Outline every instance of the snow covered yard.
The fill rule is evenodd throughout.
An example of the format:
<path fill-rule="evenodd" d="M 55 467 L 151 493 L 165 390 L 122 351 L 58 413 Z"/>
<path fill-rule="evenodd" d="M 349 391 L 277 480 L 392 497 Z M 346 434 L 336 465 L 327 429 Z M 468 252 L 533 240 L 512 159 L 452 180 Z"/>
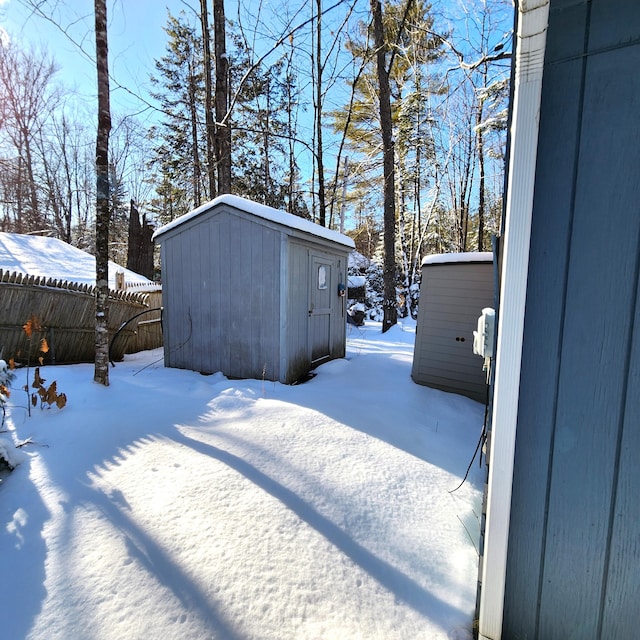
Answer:
<path fill-rule="evenodd" d="M 347 358 L 319 366 L 316 377 L 299 387 L 255 380 L 235 380 L 163 368 L 161 350 L 129 356 L 112 370 L 109 389 L 92 383 L 93 365 L 43 367 L 41 375 L 67 394 L 68 404 L 62 411 L 10 409 L 6 438 L 34 441 L 20 450 L 22 463 L 0 486 L 0 545 L 5 587 L 0 595 L 0 621 L 3 639 L 215 639 L 242 640 L 470 639 L 475 597 L 482 474 L 475 462 L 469 480 L 457 492 L 482 428 L 483 406 L 470 400 L 417 385 L 410 378 L 415 325 L 407 322 L 382 335 L 379 324 L 371 322 L 350 332 Z M 23 370 L 13 384 L 12 404 L 23 403 Z"/>

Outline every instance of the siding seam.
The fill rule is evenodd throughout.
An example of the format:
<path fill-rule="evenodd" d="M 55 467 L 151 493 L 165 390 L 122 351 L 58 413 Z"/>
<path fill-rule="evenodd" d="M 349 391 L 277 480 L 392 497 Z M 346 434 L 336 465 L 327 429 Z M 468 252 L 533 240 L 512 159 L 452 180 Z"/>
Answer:
<path fill-rule="evenodd" d="M 582 63 L 578 112 L 576 147 L 574 151 L 574 161 L 570 215 L 568 228 L 565 267 L 563 278 L 562 298 L 564 302 L 561 315 L 559 331 L 560 337 L 559 343 L 558 364 L 555 375 L 555 388 L 553 413 L 554 417 L 550 442 L 546 484 L 544 521 L 542 529 L 542 539 L 535 623 L 535 637 L 539 637 L 541 608 L 546 558 L 549 511 L 552 481 L 554 456 L 558 417 L 558 394 L 560 373 L 562 369 L 562 354 L 564 341 L 563 337 L 565 330 L 567 290 L 571 257 L 571 251 L 574 222 L 580 149 L 581 145 L 584 100 L 587 64 L 589 56 L 588 51 L 591 11 L 591 2 L 588 2 L 583 47 Z"/>
<path fill-rule="evenodd" d="M 620 467 L 620 462 L 626 414 L 628 389 L 631 367 L 632 348 L 636 329 L 635 320 L 638 302 L 638 288 L 640 284 L 640 229 L 638 230 L 636 244 L 636 259 L 634 279 L 633 296 L 630 307 L 630 328 L 627 342 L 628 346 L 624 364 L 624 374 L 621 398 L 621 406 L 616 447 L 614 473 L 612 483 L 612 493 L 610 508 L 602 583 L 600 605 L 598 619 L 598 627 L 597 638 L 603 638 L 604 611 L 606 604 L 607 590 L 615 516 L 619 483 Z"/>

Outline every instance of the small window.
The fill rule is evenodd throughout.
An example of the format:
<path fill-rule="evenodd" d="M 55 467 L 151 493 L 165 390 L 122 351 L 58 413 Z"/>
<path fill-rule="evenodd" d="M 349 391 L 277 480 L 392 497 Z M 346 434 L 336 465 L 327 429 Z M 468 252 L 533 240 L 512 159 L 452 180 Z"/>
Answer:
<path fill-rule="evenodd" d="M 327 267 L 324 265 L 320 265 L 318 268 L 318 289 L 322 290 L 327 289 Z"/>

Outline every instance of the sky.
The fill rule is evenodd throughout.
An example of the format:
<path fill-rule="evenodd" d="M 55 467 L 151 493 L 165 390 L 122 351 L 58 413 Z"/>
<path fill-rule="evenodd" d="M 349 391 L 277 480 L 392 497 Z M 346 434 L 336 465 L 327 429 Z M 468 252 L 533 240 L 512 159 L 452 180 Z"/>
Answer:
<path fill-rule="evenodd" d="M 151 0 L 113 0 L 107 2 L 111 110 L 114 123 L 124 115 L 135 115 L 140 124 L 154 125 L 162 115 L 150 93 L 154 90 L 149 77 L 156 72 L 154 62 L 166 54 L 167 35 L 164 30 L 169 9 L 174 16 L 184 9 L 186 16 L 193 15 L 193 24 L 200 25 L 193 7 L 199 7 L 199 0 L 166 0 L 162 3 Z M 93 2 L 86 0 L 45 0 L 39 3 L 47 15 L 48 20 L 29 9 L 30 0 L 0 0 L 0 26 L 12 40 L 24 46 L 47 51 L 59 65 L 57 79 L 74 92 L 69 99 L 75 108 L 87 107 L 92 121 L 95 116 L 96 82 Z M 256 0 L 225 0 L 226 18 L 237 21 L 238 7 L 242 7 L 243 23 L 249 34 L 257 17 L 257 5 L 261 6 L 260 19 L 264 21 L 270 31 L 262 34 L 263 38 L 252 42 L 258 58 L 281 37 L 285 17 L 283 11 L 274 17 L 269 14 L 282 5 L 281 0 L 270 0 L 260 3 Z M 311 95 L 302 99 L 308 103 L 299 115 L 300 136 L 311 139 L 312 119 Z M 299 146 L 298 157 L 304 176 L 310 172 L 310 160 L 304 146 Z M 266 65 L 283 52 L 281 48 L 265 60 Z M 301 24 L 308 16 L 300 16 L 293 19 L 293 24 Z M 302 41 L 302 30 L 298 35 L 297 45 Z M 286 10 L 295 11 L 294 7 L 285 4 Z"/>
<path fill-rule="evenodd" d="M 0 5 L 0 24 L 14 41 L 47 50 L 59 64 L 60 70 L 59 76 L 65 84 L 78 89 L 81 95 L 91 98 L 95 96 L 96 73 L 94 60 L 93 3 L 86 0 L 74 0 L 48 1 L 45 6 L 55 8 L 50 12 L 49 21 L 27 9 L 26 0 L 4 0 Z M 154 70 L 154 60 L 165 54 L 166 36 L 163 30 L 167 17 L 167 6 L 176 14 L 186 5 L 178 0 L 166 2 L 155 2 L 151 0 L 137 0 L 133 2 L 117 0 L 107 3 L 110 73 L 115 81 L 111 89 L 113 105 L 122 110 L 144 110 L 146 105 L 139 97 L 148 101 L 150 88 L 149 75 Z"/>
<path fill-rule="evenodd" d="M 187 16 L 192 15 L 197 25 L 199 20 L 193 7 L 200 7 L 197 0 L 166 0 L 162 3 L 151 0 L 112 0 L 107 2 L 109 59 L 112 107 L 127 114 L 140 109 L 143 116 L 151 116 L 155 113 L 147 107 L 154 102 L 149 93 L 151 86 L 148 76 L 154 72 L 154 61 L 166 54 L 167 36 L 163 29 L 167 22 L 168 10 L 175 16 L 183 9 Z M 92 99 L 95 95 L 96 73 L 94 59 L 94 31 L 93 2 L 86 0 L 48 0 L 40 3 L 48 20 L 28 9 L 30 0 L 0 0 L 0 27 L 15 41 L 25 45 L 46 49 L 58 62 L 60 69 L 59 77 L 66 85 L 76 87 L 82 95 Z M 275 0 L 259 3 L 255 0 L 241 1 L 245 27 L 251 31 L 251 20 L 256 20 L 257 5 L 261 3 L 261 19 L 272 27 L 272 32 L 264 34 L 264 42 L 273 43 L 282 35 L 280 30 L 284 17 L 269 18 L 269 12 L 282 3 Z M 239 0 L 225 0 L 226 19 L 237 20 Z M 295 19 L 292 24 L 299 24 L 306 19 L 306 15 Z M 324 20 L 330 21 L 330 14 Z"/>

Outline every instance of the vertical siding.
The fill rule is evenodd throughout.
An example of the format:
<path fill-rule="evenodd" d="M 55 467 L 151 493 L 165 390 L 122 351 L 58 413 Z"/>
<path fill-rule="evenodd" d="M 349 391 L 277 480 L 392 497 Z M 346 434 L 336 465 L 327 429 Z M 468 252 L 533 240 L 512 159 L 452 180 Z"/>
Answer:
<path fill-rule="evenodd" d="M 282 293 L 281 268 L 281 248 L 282 232 L 266 228 L 260 240 L 260 246 L 256 248 L 260 256 L 257 269 L 267 273 L 269 277 L 261 284 L 262 288 L 259 305 L 254 307 L 253 321 L 256 331 L 256 339 L 261 348 L 257 363 L 258 367 L 265 366 L 265 377 L 270 380 L 281 380 L 280 364 L 281 338 L 280 326 L 283 320 L 280 309 L 280 300 Z M 275 326 L 263 321 L 264 318 L 277 318 Z"/>
<path fill-rule="evenodd" d="M 636 121 L 640 108 L 640 13 L 636 1 L 552 2 L 544 81 L 523 354 L 512 499 L 503 638 L 585 639 L 637 638 L 637 595 L 640 591 L 640 511 L 638 507 L 640 475 L 633 459 L 640 445 L 639 368 L 638 256 L 640 252 L 640 183 L 637 174 L 640 163 L 640 129 Z"/>
<path fill-rule="evenodd" d="M 580 61 L 571 61 L 554 68 L 553 73 L 544 73 L 541 113 L 556 113 L 558 129 L 563 132 L 563 144 L 559 145 L 555 136 L 540 136 L 531 240 L 524 342 L 523 346 L 518 425 L 515 454 L 510 531 L 510 540 L 527 540 L 526 544 L 512 543 L 508 547 L 504 618 L 505 638 L 536 638 L 541 570 L 543 552 L 546 500 L 559 366 L 567 263 L 573 191 L 573 161 L 577 144 L 577 131 L 580 100 Z M 543 304 L 531 304 L 531 300 L 544 300 Z M 528 339 L 535 329 L 538 338 Z"/>
<path fill-rule="evenodd" d="M 253 267 L 251 263 L 251 255 L 247 251 L 247 246 L 249 242 L 248 235 L 254 233 L 259 233 L 259 228 L 254 229 L 251 222 L 235 215 L 231 215 L 228 222 L 230 230 L 231 242 L 235 248 L 230 257 L 230 297 L 223 309 L 228 317 L 228 325 L 229 329 L 223 336 L 223 340 L 227 340 L 229 344 L 229 360 L 226 370 L 228 375 L 235 377 L 245 377 L 250 364 L 250 355 L 247 342 L 250 338 L 250 320 L 249 316 L 251 301 L 250 297 Z M 266 322 L 272 322 L 276 319 L 265 319 Z M 250 377 L 260 377 L 254 374 Z"/>
<path fill-rule="evenodd" d="M 208 373 L 219 371 L 233 377 L 260 377 L 265 368 L 278 377 L 277 355 L 279 340 L 279 232 L 255 222 L 248 218 L 223 210 L 211 215 L 202 217 L 199 222 L 186 226 L 162 243 L 163 269 L 167 300 L 165 309 L 167 345 L 165 357 L 168 366 L 187 368 Z"/>
<path fill-rule="evenodd" d="M 220 328 L 216 335 L 217 344 L 211 346 L 220 353 L 214 360 L 217 365 L 214 370 L 220 370 L 232 377 L 278 379 L 278 363 L 274 355 L 278 350 L 280 317 L 278 301 L 280 289 L 278 284 L 279 272 L 279 232 L 254 221 L 250 217 L 223 212 L 216 226 L 216 234 L 219 240 L 219 265 L 215 275 L 217 299 L 216 305 L 217 323 Z"/>
<path fill-rule="evenodd" d="M 482 402 L 486 401 L 486 374 L 482 371 L 483 359 L 473 353 L 473 332 L 477 327 L 477 321 L 483 308 L 494 306 L 493 267 L 491 263 L 466 262 L 460 263 L 425 265 L 422 271 L 421 291 L 412 372 L 412 378 L 415 382 L 450 392 L 459 393 Z"/>
<path fill-rule="evenodd" d="M 309 246 L 293 240 L 288 241 L 288 262 L 289 268 L 287 285 L 289 290 L 287 299 L 286 336 L 287 368 L 286 381 L 290 383 L 298 379 L 310 369 L 311 356 L 309 346 L 309 310 L 310 300 L 309 296 L 310 276 L 309 270 L 310 254 Z"/>
<path fill-rule="evenodd" d="M 224 337 L 229 335 L 232 329 L 230 316 L 228 312 L 230 307 L 236 307 L 233 303 L 234 290 L 232 281 L 234 269 L 238 266 L 232 262 L 232 256 L 237 253 L 228 214 L 223 209 L 212 222 L 212 232 L 217 240 L 214 244 L 217 250 L 217 271 L 211 275 L 214 286 L 215 303 L 214 320 L 217 330 L 215 334 L 216 341 L 210 353 L 211 360 L 208 370 L 213 372 L 220 371 L 229 371 L 231 358 L 231 351 L 230 342 Z"/>
<path fill-rule="evenodd" d="M 545 562 L 540 633 L 557 628 L 560 611 L 556 592 L 575 593 L 576 580 L 585 583 L 580 598 L 571 598 L 561 606 L 566 628 L 571 632 L 586 624 L 589 631 L 583 638 L 596 637 L 606 568 L 611 505 L 615 492 L 618 442 L 626 372 L 623 365 L 629 350 L 629 303 L 633 298 L 640 217 L 636 209 L 640 194 L 638 182 L 629 190 L 628 166 L 640 166 L 640 135 L 635 121 L 640 110 L 639 92 L 634 100 L 632 77 L 637 75 L 640 53 L 638 48 L 634 57 L 629 51 L 617 50 L 592 57 L 588 65 L 573 229 L 567 287 L 565 326 L 559 382 Z M 584 542 L 580 562 L 567 557 L 579 542 Z M 598 180 L 607 173 L 607 189 Z M 634 125 L 630 129 L 618 126 L 620 122 Z"/>
<path fill-rule="evenodd" d="M 602 638 L 637 638 L 638 619 L 634 612 L 638 612 L 638 595 L 640 591 L 640 485 L 637 460 L 640 449 L 640 292 L 636 287 L 635 298 L 635 313 L 631 351 L 628 366 L 628 384 L 622 418 L 617 490 L 613 507 L 608 571 L 602 623 Z"/>
<path fill-rule="evenodd" d="M 331 276 L 327 291 L 328 295 L 330 313 L 328 317 L 329 327 L 329 353 L 331 358 L 344 357 L 346 350 L 346 318 L 344 312 L 344 298 L 339 297 L 337 291 L 338 280 L 342 271 L 343 280 L 346 276 L 346 263 L 349 251 L 337 249 L 332 251 L 324 247 L 296 239 L 290 239 L 288 246 L 288 285 L 289 289 L 287 303 L 286 332 L 287 372 L 284 379 L 290 383 L 297 380 L 308 372 L 311 366 L 311 348 L 313 320 L 309 315 L 311 300 L 311 287 L 315 286 L 315 280 L 310 270 L 314 256 L 331 265 Z"/>
<path fill-rule="evenodd" d="M 193 329 L 186 311 L 190 312 L 189 292 L 187 288 L 188 284 L 189 273 L 183 270 L 183 254 L 189 254 L 188 246 L 185 251 L 185 235 L 181 233 L 175 237 L 171 243 L 163 247 L 163 289 L 165 310 L 164 317 L 165 361 L 169 367 L 190 368 L 192 360 L 191 356 L 193 345 Z M 187 286 L 183 286 L 186 279 Z"/>
<path fill-rule="evenodd" d="M 193 333 L 192 337 L 191 366 L 195 371 L 206 371 L 207 352 L 206 348 L 209 341 L 210 308 L 204 285 L 208 283 L 207 274 L 211 271 L 212 255 L 207 245 L 209 225 L 204 222 L 200 222 L 193 227 L 185 237 L 189 236 L 188 271 L 188 278 L 184 285 L 189 291 L 188 295 Z M 197 261 L 191 258 L 195 255 L 199 257 Z"/>

